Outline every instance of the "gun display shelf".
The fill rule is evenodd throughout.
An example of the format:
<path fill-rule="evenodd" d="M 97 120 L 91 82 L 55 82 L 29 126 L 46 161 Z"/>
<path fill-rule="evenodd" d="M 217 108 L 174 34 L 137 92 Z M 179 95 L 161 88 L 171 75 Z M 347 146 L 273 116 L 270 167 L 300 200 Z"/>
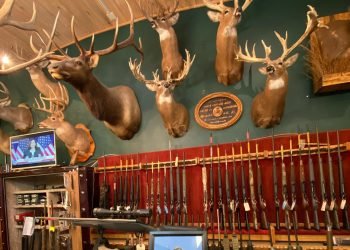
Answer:
<path fill-rule="evenodd" d="M 3 249 L 9 249 L 13 250 L 22 249 L 22 235 L 24 215 L 31 213 L 36 216 L 54 216 L 64 216 L 87 217 L 89 211 L 88 196 L 87 184 L 87 176 L 88 172 L 86 168 L 73 168 L 53 167 L 51 168 L 43 168 L 35 170 L 1 173 L 1 189 L 3 190 L 1 200 L 1 207 L 6 208 L 1 211 L 2 245 Z M 38 219 L 34 231 L 34 245 L 37 246 L 43 243 L 45 238 L 48 247 L 51 241 L 54 245 L 54 239 L 59 237 L 59 232 L 70 234 L 72 238 L 72 249 L 89 249 L 88 246 L 82 248 L 89 241 L 87 232 L 82 232 L 81 227 L 71 227 L 66 223 L 51 222 L 47 223 Z M 55 233 L 49 235 L 49 228 L 55 227 Z"/>
<path fill-rule="evenodd" d="M 214 196 L 213 201 L 215 213 L 221 197 L 225 210 L 225 217 L 229 219 L 225 183 L 219 184 L 218 173 L 222 175 L 220 179 L 224 180 L 227 172 L 229 181 L 231 200 L 236 196 L 233 177 L 234 169 L 236 169 L 240 212 L 240 219 L 243 230 L 243 240 L 245 244 L 248 234 L 245 225 L 244 209 L 245 203 L 242 197 L 242 185 L 241 174 L 243 169 L 246 186 L 254 177 L 254 187 L 255 194 L 259 194 L 257 184 L 257 158 L 261 169 L 261 183 L 266 207 L 265 211 L 268 222 L 276 226 L 273 172 L 273 156 L 275 159 L 280 215 L 280 230 L 275 230 L 272 235 L 273 242 L 282 249 L 288 242 L 288 231 L 286 227 L 283 208 L 285 204 L 282 194 L 282 177 L 287 176 L 284 187 L 288 193 L 289 205 L 296 210 L 299 240 L 300 244 L 311 249 L 321 249 L 326 237 L 323 205 L 325 201 L 329 207 L 334 207 L 334 203 L 338 205 L 339 229 L 334 229 L 333 234 L 337 237 L 350 235 L 342 212 L 347 210 L 344 202 L 347 198 L 340 193 L 350 193 L 350 185 L 345 184 L 345 189 L 341 190 L 341 181 L 338 164 L 342 162 L 343 176 L 349 176 L 350 172 L 350 130 L 341 130 L 339 134 L 339 144 L 336 131 L 329 131 L 329 143 L 326 132 L 320 132 L 318 140 L 316 133 L 285 134 L 274 136 L 274 151 L 272 144 L 272 136 L 250 139 L 250 153 L 246 141 L 219 144 L 209 143 L 203 147 L 183 148 L 172 149 L 172 158 L 169 150 L 128 155 L 108 155 L 99 159 L 99 166 L 95 171 L 100 184 L 109 185 L 108 201 L 108 208 L 116 206 L 122 201 L 127 207 L 130 201 L 128 192 L 119 195 L 120 186 L 125 191 L 125 179 L 127 179 L 127 190 L 129 190 L 132 176 L 140 178 L 140 194 L 138 208 L 144 208 L 151 205 L 153 212 L 152 224 L 154 225 L 157 217 L 161 224 L 173 217 L 173 221 L 177 224 L 178 213 L 171 214 L 171 192 L 175 200 L 172 204 L 176 204 L 178 191 L 183 195 L 183 188 L 173 187 L 171 191 L 170 179 L 173 178 L 173 184 L 178 179 L 176 172 L 177 166 L 186 171 L 187 178 L 186 183 L 187 214 L 190 225 L 194 214 L 195 225 L 199 222 L 200 227 L 206 228 L 205 223 L 203 184 L 202 176 L 204 171 L 207 175 L 206 180 L 207 194 L 209 199 L 211 171 L 214 182 L 213 192 Z M 266 243 L 270 239 L 268 230 L 261 228 L 261 222 L 259 217 L 259 230 L 255 231 L 253 225 L 253 214 L 250 210 L 248 217 L 251 229 L 251 238 L 257 245 Z M 305 194 L 309 201 L 309 207 L 303 207 L 301 180 L 305 182 L 306 187 Z M 311 229 L 304 229 L 304 223 L 305 209 L 310 213 Z M 316 208 L 318 212 L 320 231 L 314 229 L 313 213 Z M 246 188 L 246 203 L 251 203 L 249 184 Z M 166 220 L 164 214 L 164 198 L 168 199 L 166 204 L 169 209 Z M 321 181 L 328 195 L 328 200 L 324 199 L 321 188 Z M 295 204 L 292 205 L 292 193 L 291 182 L 294 182 L 293 191 L 296 195 Z M 313 178 L 310 177 L 310 158 L 314 163 Z M 311 199 L 318 199 L 319 203 L 317 207 L 313 209 Z M 213 237 L 212 228 L 209 222 L 208 231 L 208 238 Z M 300 160 L 304 163 L 303 176 L 304 180 L 300 178 L 301 173 Z M 294 177 L 291 179 L 291 160 L 294 164 Z M 325 173 L 324 179 L 320 178 L 320 165 Z M 336 196 L 331 194 L 330 187 L 333 183 Z M 235 217 L 236 233 L 239 237 L 236 212 Z M 333 169 L 333 181 L 329 177 L 329 169 Z M 285 170 L 282 172 L 282 153 L 284 157 Z M 291 240 L 294 241 L 294 231 L 291 224 Z M 232 233 L 226 220 L 226 228 L 229 235 Z M 252 165 L 251 175 L 249 172 L 249 158 Z M 161 214 L 156 214 L 159 202 Z M 214 238 L 218 239 L 217 230 L 214 230 Z M 310 184 L 314 185 L 314 193 L 311 192 Z M 294 224 L 292 220 L 292 209 L 289 223 Z M 159 181 L 160 192 L 156 189 Z M 157 192 L 161 196 L 158 203 Z M 256 213 L 260 214 L 260 204 Z M 208 214 L 209 216 L 209 203 L 207 199 Z M 259 147 L 258 152 L 255 148 L 257 143 Z M 221 163 L 218 171 L 218 159 Z M 331 162 L 334 168 L 328 168 Z M 153 194 L 150 195 L 152 187 L 153 182 Z M 228 172 L 225 165 L 227 159 Z M 163 189 L 165 182 L 168 187 Z M 166 197 L 163 190 L 167 190 Z M 93 207 L 98 207 L 97 202 Z M 181 200 L 181 208 L 184 206 Z M 182 153 L 186 155 L 185 160 Z M 243 149 L 241 154 L 240 147 Z"/>

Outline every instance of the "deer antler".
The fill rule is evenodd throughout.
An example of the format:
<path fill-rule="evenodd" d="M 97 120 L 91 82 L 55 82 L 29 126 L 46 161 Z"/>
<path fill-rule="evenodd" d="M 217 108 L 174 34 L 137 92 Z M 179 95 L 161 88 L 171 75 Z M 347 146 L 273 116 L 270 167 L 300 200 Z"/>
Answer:
<path fill-rule="evenodd" d="M 306 28 L 304 32 L 300 37 L 292 46 L 288 48 L 287 43 L 288 34 L 287 31 L 284 39 L 279 33 L 275 31 L 275 34 L 280 42 L 282 46 L 283 50 L 283 52 L 279 59 L 283 60 L 286 56 L 292 52 L 297 46 L 301 44 L 306 37 L 319 25 L 317 18 L 318 15 L 316 11 L 312 6 L 308 5 L 309 10 L 307 13 L 307 23 Z"/>
<path fill-rule="evenodd" d="M 37 31 L 34 25 L 34 24 L 36 17 L 36 7 L 34 1 L 33 4 L 33 13 L 31 19 L 27 22 L 21 22 L 13 20 L 12 21 L 9 17 L 12 9 L 13 8 L 14 0 L 5 0 L 5 1 L 3 5 L 0 10 L 0 26 L 7 25 L 13 26 L 20 29 L 24 30 Z"/>
<path fill-rule="evenodd" d="M 253 1 L 254 0 L 246 0 L 243 5 L 242 8 L 243 13 L 249 6 Z"/>
<path fill-rule="evenodd" d="M 271 53 L 271 46 L 266 46 L 265 42 L 262 40 L 260 41 L 262 42 L 265 52 L 265 56 L 264 58 L 260 58 L 256 57 L 255 48 L 255 44 L 253 45 L 252 54 L 252 56 L 250 53 L 248 49 L 247 42 L 247 40 L 245 44 L 245 54 L 242 53 L 242 49 L 240 46 L 237 55 L 237 59 L 240 60 L 248 62 L 266 62 L 270 60 L 269 56 Z"/>
<path fill-rule="evenodd" d="M 50 96 L 46 97 L 42 94 L 39 95 L 42 105 L 42 107 L 36 97 L 35 100 L 36 106 L 34 105 L 35 109 L 39 110 L 53 114 L 55 113 L 60 114 L 60 117 L 64 117 L 63 112 L 68 105 L 69 103 L 69 96 L 67 91 L 65 87 L 60 83 L 58 83 L 61 92 L 60 97 L 59 96 L 58 98 L 53 89 L 49 86 L 48 87 L 50 90 Z M 49 101 L 49 108 L 46 107 L 46 105 L 45 101 Z"/>
<path fill-rule="evenodd" d="M 11 104 L 11 100 L 9 91 L 8 89 L 3 82 L 0 81 L 0 93 L 4 94 L 5 96 L 5 97 L 0 99 L 0 107 L 10 106 L 9 105 Z"/>
<path fill-rule="evenodd" d="M 213 10 L 216 10 L 220 12 L 223 12 L 225 8 L 225 6 L 223 2 L 223 0 L 219 0 L 221 1 L 217 4 L 212 3 L 212 2 L 207 0 L 203 0 L 204 4 L 209 8 Z M 237 1 L 238 4 L 238 1 L 239 0 L 235 0 L 235 5 Z"/>
<path fill-rule="evenodd" d="M 195 58 L 195 54 L 192 59 L 191 61 L 189 50 L 186 50 L 186 60 L 182 60 L 184 61 L 184 65 L 183 69 L 177 77 L 178 78 L 171 78 L 171 71 L 169 70 L 167 74 L 167 76 L 165 80 L 160 80 L 159 78 L 158 69 L 154 72 L 152 72 L 153 78 L 153 80 L 147 80 L 141 71 L 141 67 L 142 61 L 141 62 L 137 64 L 135 59 L 133 62 L 130 57 L 129 64 L 130 70 L 131 70 L 135 78 L 139 81 L 146 84 L 165 84 L 163 83 L 177 84 L 181 83 L 187 76 L 194 60 Z"/>

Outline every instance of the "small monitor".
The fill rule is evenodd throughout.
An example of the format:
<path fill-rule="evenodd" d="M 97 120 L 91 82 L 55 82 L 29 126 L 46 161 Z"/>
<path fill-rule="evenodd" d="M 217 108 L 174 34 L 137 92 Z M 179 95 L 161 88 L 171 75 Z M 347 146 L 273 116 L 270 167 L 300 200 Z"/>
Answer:
<path fill-rule="evenodd" d="M 11 153 L 10 157 L 11 161 L 11 170 L 18 170 L 48 166 L 52 166 L 57 164 L 55 134 L 53 130 L 34 133 L 26 134 L 10 137 L 10 147 Z"/>
<path fill-rule="evenodd" d="M 202 250 L 207 249 L 207 236 L 206 231 L 198 230 L 189 231 L 151 231 L 149 238 L 149 249 L 152 250 Z"/>

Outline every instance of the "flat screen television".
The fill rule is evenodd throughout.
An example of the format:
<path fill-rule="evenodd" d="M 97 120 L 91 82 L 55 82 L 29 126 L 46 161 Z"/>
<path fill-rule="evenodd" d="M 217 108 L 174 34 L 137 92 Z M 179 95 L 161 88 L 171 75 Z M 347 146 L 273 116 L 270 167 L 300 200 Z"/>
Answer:
<path fill-rule="evenodd" d="M 52 130 L 41 132 L 26 134 L 15 136 L 10 137 L 10 145 L 11 153 L 10 158 L 11 170 L 17 170 L 50 166 L 56 165 L 57 163 L 56 151 L 55 134 L 56 133 Z"/>
<path fill-rule="evenodd" d="M 198 230 L 185 231 L 151 231 L 149 235 L 149 250 L 203 250 L 207 249 L 207 236 L 206 231 Z"/>

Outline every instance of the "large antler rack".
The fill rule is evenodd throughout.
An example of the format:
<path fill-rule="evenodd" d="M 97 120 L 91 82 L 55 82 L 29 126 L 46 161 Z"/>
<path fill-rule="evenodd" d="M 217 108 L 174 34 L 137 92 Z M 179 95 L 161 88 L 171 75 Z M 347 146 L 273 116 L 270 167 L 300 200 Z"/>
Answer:
<path fill-rule="evenodd" d="M 297 46 L 301 44 L 306 37 L 317 27 L 326 27 L 320 24 L 317 19 L 318 15 L 316 11 L 312 6 L 308 5 L 309 10 L 307 13 L 307 23 L 306 28 L 304 32 L 296 42 L 290 47 L 287 46 L 288 33 L 287 30 L 284 39 L 276 30 L 274 32 L 281 44 L 283 49 L 282 55 L 275 60 L 279 60 L 283 61 Z M 256 57 L 255 48 L 255 43 L 251 53 L 249 52 L 246 41 L 245 48 L 245 55 L 242 51 L 242 49 L 240 46 L 237 56 L 237 60 L 242 60 L 248 62 L 261 62 L 266 63 L 271 60 L 269 56 L 270 56 L 271 52 L 271 46 L 266 46 L 265 42 L 261 39 L 265 52 L 265 57 Z"/>
<path fill-rule="evenodd" d="M 167 19 L 175 14 L 176 10 L 178 6 L 179 2 L 178 0 L 173 0 L 173 5 L 165 7 L 159 1 L 155 0 L 152 2 L 154 3 L 149 3 L 149 0 L 144 3 L 143 3 L 139 0 L 138 3 L 140 9 L 146 18 L 151 22 L 155 19 Z M 156 13 L 153 13 L 153 10 L 156 10 Z"/>
<path fill-rule="evenodd" d="M 153 80 L 147 80 L 141 71 L 141 67 L 142 61 L 141 62 L 137 64 L 136 58 L 133 62 L 130 57 L 129 64 L 130 70 L 131 70 L 135 78 L 139 81 L 146 84 L 156 84 L 161 85 L 167 83 L 176 85 L 181 83 L 187 76 L 194 60 L 195 59 L 195 55 L 194 55 L 191 60 L 190 55 L 190 54 L 188 50 L 186 50 L 186 60 L 182 60 L 184 61 L 184 65 L 183 69 L 180 73 L 177 78 L 171 78 L 171 71 L 170 69 L 167 73 L 166 79 L 162 80 L 161 81 L 157 70 L 154 72 L 152 72 L 153 76 Z"/>

